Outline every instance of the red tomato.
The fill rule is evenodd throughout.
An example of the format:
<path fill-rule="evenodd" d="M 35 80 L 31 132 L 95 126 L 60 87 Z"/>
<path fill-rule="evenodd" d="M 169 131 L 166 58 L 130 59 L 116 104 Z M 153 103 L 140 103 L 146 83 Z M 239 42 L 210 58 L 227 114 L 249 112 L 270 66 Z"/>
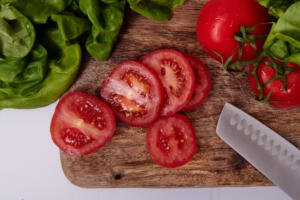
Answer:
<path fill-rule="evenodd" d="M 184 108 L 185 106 L 190 100 L 194 92 L 195 84 L 195 79 L 193 71 L 188 59 L 181 53 L 177 51 L 170 49 L 161 49 L 149 53 L 142 57 L 140 60 L 142 63 L 152 68 L 156 71 L 160 78 L 163 84 L 165 92 L 165 104 L 161 114 L 164 116 L 169 116 L 174 114 Z"/>
<path fill-rule="evenodd" d="M 183 110 L 187 111 L 192 110 L 197 108 L 206 101 L 209 95 L 209 93 L 211 89 L 211 76 L 209 71 L 207 67 L 203 64 L 201 60 L 195 57 L 186 55 L 188 58 L 194 71 L 195 77 L 195 91 L 192 98 L 189 103 L 185 106 Z"/>
<path fill-rule="evenodd" d="M 170 117 L 162 117 L 147 129 L 147 148 L 153 160 L 158 164 L 164 167 L 173 168 L 181 166 L 185 164 L 191 160 L 196 153 L 197 149 L 196 137 L 192 125 L 186 117 L 178 114 L 176 114 Z"/>
<path fill-rule="evenodd" d="M 163 90 L 162 85 L 156 73 L 151 69 L 135 61 L 127 61 L 117 65 L 104 83 L 101 90 L 101 96 L 110 104 L 114 111 L 116 116 L 124 123 L 135 126 L 143 126 L 151 123 L 157 119 L 161 111 L 163 103 Z"/>
<path fill-rule="evenodd" d="M 50 128 L 52 139 L 57 146 L 63 151 L 73 156 L 82 156 L 94 152 L 108 142 L 112 137 L 116 128 L 116 124 L 113 112 L 107 104 L 96 97 L 82 92 L 72 92 L 65 95 L 59 102 L 56 108 L 52 119 Z"/>
<path fill-rule="evenodd" d="M 235 55 L 232 61 L 236 61 L 238 57 L 239 42 L 234 38 L 237 36 L 243 37 L 240 31 L 241 25 L 247 28 L 255 26 L 257 27 L 253 30 L 248 30 L 248 37 L 242 45 L 242 58 L 239 60 L 245 61 L 254 59 L 261 53 L 264 42 L 264 39 L 253 41 L 246 41 L 253 36 L 260 36 L 268 34 L 270 26 L 266 24 L 269 20 L 267 10 L 258 4 L 256 0 L 210 0 L 202 9 L 198 17 L 197 30 L 198 41 L 200 45 L 206 53 L 217 60 L 222 61 L 222 59 L 214 52 L 216 52 L 222 56 L 224 63 L 231 55 L 235 54 Z M 251 42 L 255 44 L 257 48 L 257 52 L 251 45 Z"/>
<path fill-rule="evenodd" d="M 285 67 L 282 63 L 277 61 L 272 63 L 269 58 L 265 58 L 259 65 L 257 71 L 257 76 L 259 81 L 263 87 L 263 92 L 262 99 L 268 98 L 268 101 L 272 106 L 280 108 L 291 108 L 295 107 L 300 106 L 300 66 L 292 63 L 287 63 Z M 254 66 L 250 66 L 249 70 L 250 74 L 249 79 L 250 85 L 256 96 L 259 97 L 260 93 L 258 89 L 258 84 L 254 75 L 253 76 Z M 281 76 L 286 78 L 286 89 L 284 86 L 282 79 L 276 77 L 273 81 L 269 81 L 276 75 L 276 72 L 272 66 L 277 65 L 281 72 L 292 70 L 286 75 Z"/>

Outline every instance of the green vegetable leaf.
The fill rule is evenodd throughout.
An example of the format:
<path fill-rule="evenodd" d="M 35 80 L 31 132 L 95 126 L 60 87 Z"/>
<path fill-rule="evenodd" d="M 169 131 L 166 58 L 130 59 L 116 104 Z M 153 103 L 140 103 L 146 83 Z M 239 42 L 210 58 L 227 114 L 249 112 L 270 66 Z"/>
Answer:
<path fill-rule="evenodd" d="M 41 39 L 41 43 L 37 43 L 29 55 L 23 60 L 6 60 L 3 69 L 0 61 L 0 73 L 4 76 L 0 76 L 0 108 L 31 108 L 44 106 L 53 102 L 59 98 L 61 94 L 67 90 L 73 82 L 75 78 L 79 68 L 81 60 L 81 49 L 79 43 L 66 43 L 64 34 L 64 30 L 59 30 L 61 26 L 57 25 L 52 27 L 50 26 L 44 30 Z M 2 77 L 8 77 L 9 74 L 10 78 L 4 78 Z M 73 36 L 77 34 L 69 34 Z M 4 68 L 8 69 L 6 72 Z M 15 64 L 18 66 L 13 66 Z"/>
<path fill-rule="evenodd" d="M 123 23 L 126 3 L 126 0 L 0 0 L 0 108 L 33 108 L 47 105 L 58 99 L 70 86 L 73 82 L 79 69 L 82 55 L 79 43 L 79 37 L 87 32 L 87 38 L 85 42 L 85 46 L 88 52 L 94 57 L 99 60 L 107 60 L 111 53 L 113 46 L 116 41 Z M 165 21 L 169 19 L 174 8 L 184 3 L 184 0 L 127 0 L 131 8 L 135 11 L 149 18 L 159 20 Z"/>
<path fill-rule="evenodd" d="M 15 58 L 20 58 L 24 57 L 29 53 L 33 46 L 35 39 L 35 30 L 32 24 L 25 16 L 12 6 L 6 5 L 0 5 L 0 57 Z"/>
<path fill-rule="evenodd" d="M 185 0 L 126 0 L 129 4 L 131 9 L 140 14 L 146 17 L 154 20 L 163 21 L 168 21 L 170 18 L 172 14 L 172 9 L 174 9 L 185 2 Z"/>
<path fill-rule="evenodd" d="M 278 18 L 283 15 L 288 8 L 290 6 L 294 3 L 300 1 L 300 0 L 258 0 L 259 3 L 263 6 L 267 8 L 269 8 L 269 14 L 274 16 Z"/>
<path fill-rule="evenodd" d="M 8 4 L 8 3 L 14 6 L 26 16 L 32 20 L 33 22 L 41 24 L 46 24 L 47 20 L 51 15 L 56 14 L 65 10 L 65 8 L 73 1 L 69 0 L 18 0 L 2 0 L 1 2 L 0 0 L 0 4 Z"/>
<path fill-rule="evenodd" d="M 26 59 L 4 59 L 0 58 L 0 80 L 3 82 L 11 83 L 18 75 L 22 73 L 22 72 L 26 66 L 27 62 Z"/>
<path fill-rule="evenodd" d="M 70 13 L 65 13 L 67 14 L 56 14 L 51 16 L 51 20 L 55 21 L 57 24 L 62 36 L 64 41 L 68 41 L 74 39 L 75 39 L 80 36 L 85 32 L 88 32 L 86 31 L 90 30 L 90 24 L 88 20 L 87 19 L 75 16 L 74 15 Z"/>
<path fill-rule="evenodd" d="M 107 1 L 91 0 L 79 0 L 79 5 L 82 12 L 87 15 L 92 24 L 92 28 L 88 37 L 86 41 L 86 48 L 89 53 L 94 57 L 99 60 L 107 60 L 111 53 L 114 44 L 118 36 L 123 22 L 125 5 L 125 0 L 117 0 L 119 1 L 113 0 Z"/>
<path fill-rule="evenodd" d="M 300 16 L 300 1 L 290 6 L 283 15 L 279 18 L 278 22 L 273 24 L 272 28 L 265 43 L 264 48 L 268 51 L 274 56 L 282 60 L 293 62 L 300 64 Z"/>

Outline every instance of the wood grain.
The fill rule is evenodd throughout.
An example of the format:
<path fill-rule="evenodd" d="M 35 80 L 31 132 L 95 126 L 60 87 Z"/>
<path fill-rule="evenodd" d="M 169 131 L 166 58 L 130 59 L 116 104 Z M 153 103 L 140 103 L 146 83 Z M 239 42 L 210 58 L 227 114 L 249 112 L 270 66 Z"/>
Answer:
<path fill-rule="evenodd" d="M 83 69 L 71 90 L 81 90 L 98 95 L 101 84 L 115 64 L 128 59 L 137 59 L 145 53 L 155 49 L 164 48 L 173 48 L 196 56 L 202 59 L 208 66 L 212 75 L 213 89 L 207 102 L 197 110 L 185 113 L 193 123 L 198 139 L 198 152 L 192 161 L 185 166 L 175 169 L 164 169 L 153 163 L 148 154 L 145 145 L 145 129 L 129 127 L 120 123 L 116 134 L 110 142 L 96 153 L 75 159 L 61 152 L 61 160 L 64 173 L 71 182 L 79 186 L 92 188 L 97 187 L 196 187 L 219 186 L 246 186 L 271 185 L 270 181 L 261 174 L 217 137 L 215 130 L 219 115 L 225 102 L 229 102 L 239 107 L 254 116 L 279 133 L 298 147 L 300 146 L 300 118 L 299 109 L 283 110 L 275 109 L 255 101 L 248 91 L 246 79 L 235 79 L 223 71 L 222 66 L 206 56 L 197 45 L 195 30 L 198 12 L 206 1 L 190 0 L 183 6 L 176 10 L 171 21 L 167 23 L 154 22 L 128 11 L 124 27 L 111 59 L 107 62 L 100 63 L 88 57 L 84 62 Z"/>

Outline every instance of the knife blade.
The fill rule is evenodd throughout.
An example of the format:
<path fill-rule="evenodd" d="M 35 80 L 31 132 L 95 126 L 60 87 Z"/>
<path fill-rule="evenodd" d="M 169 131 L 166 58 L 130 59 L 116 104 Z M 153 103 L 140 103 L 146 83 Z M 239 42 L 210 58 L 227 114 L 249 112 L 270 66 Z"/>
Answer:
<path fill-rule="evenodd" d="M 291 197 L 296 200 L 300 200 L 300 150 L 282 137 L 271 129 L 253 117 L 232 105 L 228 103 L 226 103 L 219 118 L 216 131 L 218 136 L 256 168 L 276 185 L 280 187 L 284 191 Z"/>

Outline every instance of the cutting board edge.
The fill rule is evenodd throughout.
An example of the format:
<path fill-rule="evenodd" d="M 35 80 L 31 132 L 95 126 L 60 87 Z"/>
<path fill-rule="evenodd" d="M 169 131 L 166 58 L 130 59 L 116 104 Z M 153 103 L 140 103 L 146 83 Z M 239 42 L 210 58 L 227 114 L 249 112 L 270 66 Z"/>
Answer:
<path fill-rule="evenodd" d="M 63 173 L 67 180 L 73 185 L 80 188 L 91 189 L 99 188 L 106 189 L 115 189 L 120 188 L 127 189 L 125 188 L 146 189 L 181 189 L 188 188 L 192 189 L 211 188 L 218 188 L 235 187 L 233 188 L 242 187 L 267 187 L 276 186 L 271 182 L 267 183 L 263 183 L 261 182 L 257 184 L 258 183 L 249 184 L 245 185 L 241 184 L 231 184 L 233 185 L 225 184 L 216 184 L 196 185 L 184 185 L 180 186 L 176 185 L 162 185 L 160 186 L 147 184 L 143 185 L 137 185 L 139 184 L 133 185 L 127 185 L 123 184 L 117 185 L 110 184 L 109 186 L 106 182 L 106 184 L 93 185 L 89 185 L 81 181 L 77 181 L 70 176 L 68 175 L 67 170 L 68 172 L 66 165 L 64 165 L 64 160 L 62 156 L 61 156 L 64 153 L 60 151 L 60 158 L 61 167 L 63 171 Z"/>

